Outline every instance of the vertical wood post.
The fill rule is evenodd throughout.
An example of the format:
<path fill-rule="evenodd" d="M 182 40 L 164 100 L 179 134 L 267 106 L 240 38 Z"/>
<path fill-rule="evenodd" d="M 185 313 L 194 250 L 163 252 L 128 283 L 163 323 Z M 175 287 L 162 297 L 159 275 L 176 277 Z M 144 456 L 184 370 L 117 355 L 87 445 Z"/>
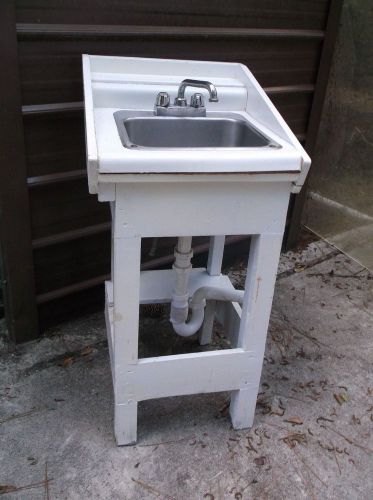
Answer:
<path fill-rule="evenodd" d="M 118 445 L 135 444 L 137 437 L 137 406 L 136 392 L 133 388 L 133 379 L 134 368 L 138 362 L 139 307 L 140 299 L 140 277 L 141 237 L 116 237 L 115 232 L 115 224 L 113 241 L 114 249 L 114 256 L 112 272 L 114 301 L 114 347 L 113 352 L 115 415 L 115 436 Z"/>
<path fill-rule="evenodd" d="M 328 18 L 322 50 L 312 106 L 306 135 L 305 148 L 308 154 L 312 157 L 316 143 L 317 137 L 322 115 L 324 101 L 326 93 L 334 51 L 335 44 L 337 37 L 341 12 L 343 4 L 343 0 L 331 0 Z M 286 241 L 286 249 L 293 248 L 297 243 L 301 228 L 301 222 L 302 214 L 306 199 L 309 175 L 301 191 L 295 198 L 293 208 L 291 214 L 288 235 Z"/>
<path fill-rule="evenodd" d="M 282 233 L 252 235 L 245 287 L 245 293 L 243 303 L 240 326 L 238 336 L 238 346 L 246 351 L 251 351 L 253 356 L 252 362 L 255 366 L 251 380 L 251 385 L 247 388 L 233 391 L 231 397 L 230 411 L 233 427 L 237 429 L 251 427 L 253 423 L 266 343 L 267 333 L 271 310 L 275 283 L 282 242 Z"/>
<path fill-rule="evenodd" d="M 0 59 L 4 68 L 0 81 L 0 239 L 1 245 L 0 249 L 3 265 L 3 283 L 6 321 L 12 340 L 18 342 L 30 340 L 38 335 L 38 321 L 36 303 L 32 253 L 29 203 L 26 176 L 26 168 L 22 119 L 20 82 L 18 64 L 16 27 L 15 20 L 15 9 L 13 0 L 1 0 L 0 5 L 0 18 L 1 22 L 0 37 Z"/>

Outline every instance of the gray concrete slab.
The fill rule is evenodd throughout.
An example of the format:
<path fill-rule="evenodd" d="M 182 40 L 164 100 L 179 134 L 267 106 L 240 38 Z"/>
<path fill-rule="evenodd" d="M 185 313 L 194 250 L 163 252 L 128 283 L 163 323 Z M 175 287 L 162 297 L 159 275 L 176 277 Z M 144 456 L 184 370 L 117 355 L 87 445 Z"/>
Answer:
<path fill-rule="evenodd" d="M 0 389 L 0 494 L 9 499 L 141 499 L 145 498 L 184 499 L 289 499 L 310 498 L 367 499 L 373 497 L 373 444 L 371 435 L 373 414 L 372 340 L 373 320 L 373 278 L 367 271 L 323 243 L 316 242 L 299 252 L 293 252 L 284 256 L 280 265 L 254 428 L 237 432 L 232 429 L 227 411 L 228 393 L 162 399 L 144 402 L 139 405 L 139 426 L 138 445 L 117 448 L 113 436 L 112 390 L 103 314 L 97 314 L 57 327 L 43 339 L 19 347 L 16 352 L 9 353 L 4 343 L 0 363 L 1 376 Z M 167 311 L 144 312 L 141 325 L 141 350 L 144 355 L 176 353 L 200 349 L 195 339 L 180 339 L 173 334 L 167 321 Z M 238 262 L 229 272 L 237 286 L 243 285 L 244 263 Z M 213 349 L 225 346 L 224 332 L 216 325 Z"/>

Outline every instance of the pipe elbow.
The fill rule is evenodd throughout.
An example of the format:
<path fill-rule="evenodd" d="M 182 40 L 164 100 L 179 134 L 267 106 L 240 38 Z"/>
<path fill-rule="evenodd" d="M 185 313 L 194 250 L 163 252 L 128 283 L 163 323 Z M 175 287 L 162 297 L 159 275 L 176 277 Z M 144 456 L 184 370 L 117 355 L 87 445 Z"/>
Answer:
<path fill-rule="evenodd" d="M 204 317 L 204 306 L 200 307 L 201 306 L 192 306 L 192 312 L 190 320 L 187 323 L 185 320 L 181 322 L 175 317 L 171 316 L 170 320 L 173 326 L 174 331 L 179 335 L 183 337 L 188 337 L 194 335 L 201 327 L 203 323 Z"/>
<path fill-rule="evenodd" d="M 182 304 L 178 304 L 175 298 L 172 302 L 171 307 L 171 313 L 170 320 L 176 333 L 181 336 L 186 337 L 193 335 L 201 328 L 204 318 L 204 311 L 206 304 L 206 300 L 210 300 L 229 301 L 242 303 L 244 294 L 244 291 L 205 286 L 196 290 L 190 302 L 192 313 L 189 321 L 187 323 L 187 317 L 188 307 L 185 303 L 185 300 Z"/>

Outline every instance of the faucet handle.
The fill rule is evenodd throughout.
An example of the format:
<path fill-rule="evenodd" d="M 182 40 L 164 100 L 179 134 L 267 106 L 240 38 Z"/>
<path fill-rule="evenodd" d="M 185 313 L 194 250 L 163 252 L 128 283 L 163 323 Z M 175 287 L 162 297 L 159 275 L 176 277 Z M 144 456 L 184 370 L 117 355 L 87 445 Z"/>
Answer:
<path fill-rule="evenodd" d="M 190 107 L 199 108 L 204 107 L 204 102 L 203 97 L 201 93 L 196 93 L 192 95 L 190 105 L 192 106 Z"/>
<path fill-rule="evenodd" d="M 170 103 L 170 97 L 168 93 L 166 92 L 159 92 L 156 98 L 156 102 L 155 105 L 161 107 L 168 107 Z"/>
<path fill-rule="evenodd" d="M 187 99 L 183 97 L 176 97 L 174 101 L 174 105 L 177 106 L 182 107 L 186 107 L 187 105 Z"/>

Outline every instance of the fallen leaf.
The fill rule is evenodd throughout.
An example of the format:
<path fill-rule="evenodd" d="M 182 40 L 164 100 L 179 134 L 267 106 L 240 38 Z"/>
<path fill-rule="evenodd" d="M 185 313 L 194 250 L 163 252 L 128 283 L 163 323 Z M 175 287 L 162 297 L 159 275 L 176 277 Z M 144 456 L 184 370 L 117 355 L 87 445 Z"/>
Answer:
<path fill-rule="evenodd" d="M 143 315 L 143 316 L 153 318 L 159 318 L 164 314 L 165 310 L 165 308 L 163 304 L 145 304 L 141 306 L 141 311 Z"/>
<path fill-rule="evenodd" d="M 227 413 L 229 408 L 230 402 L 228 401 L 226 401 L 223 406 L 219 409 L 219 413 L 222 415 L 228 414 Z"/>
<path fill-rule="evenodd" d="M 333 423 L 334 421 L 335 420 L 331 419 L 321 416 L 319 416 L 316 420 L 317 424 L 318 423 L 321 421 L 325 421 Z"/>
<path fill-rule="evenodd" d="M 307 438 L 305 434 L 303 433 L 294 433 L 288 435 L 283 438 L 280 439 L 284 441 L 285 445 L 286 444 L 290 447 L 288 448 L 293 448 L 298 444 L 307 444 Z"/>
<path fill-rule="evenodd" d="M 88 346 L 86 346 L 80 353 L 81 356 L 86 356 L 92 353 L 93 351 L 92 347 Z"/>
<path fill-rule="evenodd" d="M 246 448 L 250 453 L 250 451 L 254 451 L 255 453 L 259 453 L 253 445 L 253 438 L 250 436 L 248 436 L 246 437 L 248 444 L 246 447 Z"/>
<path fill-rule="evenodd" d="M 65 358 L 64 359 L 61 364 L 62 367 L 66 368 L 70 366 L 75 362 L 74 357 L 70 356 Z"/>
<path fill-rule="evenodd" d="M 303 271 L 304 270 L 306 266 L 298 263 L 296 263 L 294 267 L 294 272 L 298 273 L 299 272 Z"/>
<path fill-rule="evenodd" d="M 319 440 L 318 439 L 318 443 L 320 447 L 330 452 L 334 452 L 335 451 L 335 447 L 332 445 L 324 444 Z"/>
<path fill-rule="evenodd" d="M 277 402 L 277 408 L 275 408 L 271 406 L 270 409 L 270 415 L 276 415 L 281 417 L 284 416 L 285 412 L 285 408 L 283 404 L 281 399 L 279 399 L 275 398 L 274 403 Z"/>
<path fill-rule="evenodd" d="M 302 425 L 303 423 L 303 421 L 298 417 L 291 417 L 285 420 L 284 421 L 292 424 L 293 425 Z"/>
<path fill-rule="evenodd" d="M 313 389 L 311 393 L 311 394 L 306 395 L 306 396 L 314 401 L 318 401 L 321 397 L 321 392 L 319 392 L 314 389 Z"/>
<path fill-rule="evenodd" d="M 274 415 L 282 417 L 283 415 L 284 417 L 285 410 L 281 409 L 280 411 L 276 410 L 272 410 L 270 413 L 270 415 Z"/>
<path fill-rule="evenodd" d="M 342 386 L 337 386 L 338 388 L 343 389 L 347 392 L 348 390 L 349 389 L 345 386 L 340 385 Z"/>
<path fill-rule="evenodd" d="M 259 467 L 264 466 L 267 462 L 267 458 L 266 456 L 262 456 L 254 459 L 254 463 Z"/>
<path fill-rule="evenodd" d="M 346 395 L 341 393 L 338 394 L 334 393 L 333 395 L 338 404 L 341 405 L 346 402 L 347 402 L 348 399 Z"/>

